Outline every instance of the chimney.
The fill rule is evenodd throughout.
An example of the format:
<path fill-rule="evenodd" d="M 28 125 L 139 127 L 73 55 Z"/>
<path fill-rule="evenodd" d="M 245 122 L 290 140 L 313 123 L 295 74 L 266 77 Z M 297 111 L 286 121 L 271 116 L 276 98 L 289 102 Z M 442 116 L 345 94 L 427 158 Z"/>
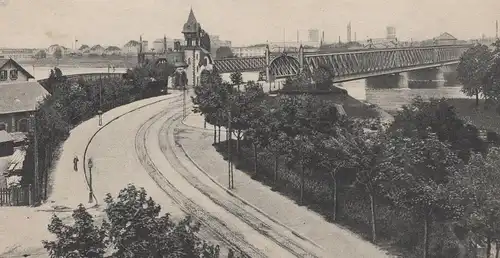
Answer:
<path fill-rule="evenodd" d="M 143 44 L 142 35 L 140 35 L 140 42 L 139 40 L 140 45 L 139 52 L 142 53 L 143 49 Z"/>
<path fill-rule="evenodd" d="M 498 33 L 499 28 L 498 25 L 498 20 L 496 20 L 496 38 L 498 39 L 499 38 Z"/>
<path fill-rule="evenodd" d="M 164 40 L 163 44 L 164 42 L 163 46 L 164 44 L 164 48 L 163 52 L 166 53 L 167 53 L 167 48 L 166 35 L 164 35 Z"/>
<path fill-rule="evenodd" d="M 347 43 L 351 42 L 351 34 L 352 36 L 351 27 L 351 22 L 349 22 L 347 26 Z"/>

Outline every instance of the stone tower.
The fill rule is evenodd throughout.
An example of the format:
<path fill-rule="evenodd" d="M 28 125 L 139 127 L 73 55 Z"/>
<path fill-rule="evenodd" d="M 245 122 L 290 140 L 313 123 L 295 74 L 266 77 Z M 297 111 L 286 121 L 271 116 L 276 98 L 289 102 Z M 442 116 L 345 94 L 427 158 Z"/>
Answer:
<path fill-rule="evenodd" d="M 200 24 L 197 20 L 192 9 L 191 9 L 186 23 L 184 24 L 182 32 L 184 36 L 186 43 L 184 49 L 184 60 L 188 66 L 185 70 L 188 80 L 188 85 L 196 86 L 199 82 L 199 63 L 202 58 L 203 50 L 200 44 L 202 29 Z"/>

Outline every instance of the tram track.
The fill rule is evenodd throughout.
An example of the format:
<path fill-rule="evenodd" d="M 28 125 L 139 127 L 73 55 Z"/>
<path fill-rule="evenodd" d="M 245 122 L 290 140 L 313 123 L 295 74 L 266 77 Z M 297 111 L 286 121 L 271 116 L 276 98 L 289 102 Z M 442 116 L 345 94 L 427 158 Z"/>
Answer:
<path fill-rule="evenodd" d="M 182 104 L 173 106 L 166 110 L 154 115 L 141 125 L 135 136 L 135 147 L 138 158 L 140 162 L 149 175 L 162 191 L 170 197 L 179 207 L 183 212 L 190 215 L 203 225 L 208 232 L 226 245 L 234 250 L 244 254 L 248 257 L 267 257 L 262 251 L 248 243 L 241 234 L 234 232 L 222 221 L 218 218 L 212 215 L 205 210 L 186 196 L 178 189 L 161 173 L 156 165 L 152 160 L 146 145 L 148 133 L 155 122 L 161 117 L 171 113 L 173 109 L 177 109 L 182 108 Z"/>
<path fill-rule="evenodd" d="M 174 170 L 178 174 L 197 190 L 227 212 L 246 224 L 261 235 L 287 252 L 295 257 L 325 257 L 317 254 L 323 251 L 320 247 L 315 246 L 286 230 L 259 215 L 255 215 L 248 210 L 248 206 L 241 202 L 232 199 L 229 194 L 223 196 L 210 186 L 204 183 L 184 165 L 174 150 L 179 150 L 174 138 L 175 128 L 181 121 L 183 105 L 173 105 L 166 110 L 156 114 L 143 123 L 135 135 L 135 147 L 140 163 L 162 191 L 166 193 L 186 214 L 190 214 L 204 226 L 206 231 L 231 248 L 244 254 L 249 257 L 268 257 L 265 253 L 248 242 L 242 234 L 229 227 L 226 223 L 203 208 L 180 191 L 159 169 L 151 157 L 147 144 L 147 140 L 154 124 L 161 123 L 161 127 L 158 134 L 160 148 L 165 158 Z M 176 104 L 181 101 L 172 101 Z"/>
<path fill-rule="evenodd" d="M 189 169 L 180 161 L 180 157 L 173 150 L 177 148 L 180 154 L 183 152 L 175 141 L 175 128 L 180 122 L 182 114 L 177 114 L 175 117 L 167 119 L 163 124 L 159 132 L 160 147 L 165 157 L 180 175 L 199 191 L 206 196 L 213 202 L 244 222 L 252 228 L 276 244 L 297 257 L 320 257 L 315 252 L 323 252 L 321 248 L 302 239 L 294 235 L 293 232 L 280 233 L 287 230 L 278 225 L 272 225 L 272 221 L 261 216 L 258 216 L 244 208 L 254 209 L 244 203 L 232 197 L 227 198 L 223 198 L 210 186 L 204 183 Z"/>

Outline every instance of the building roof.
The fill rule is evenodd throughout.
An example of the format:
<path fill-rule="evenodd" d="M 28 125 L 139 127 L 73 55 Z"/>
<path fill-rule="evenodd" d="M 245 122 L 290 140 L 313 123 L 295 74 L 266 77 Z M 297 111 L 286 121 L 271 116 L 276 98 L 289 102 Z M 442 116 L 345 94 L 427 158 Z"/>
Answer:
<path fill-rule="evenodd" d="M 34 79 L 35 77 L 33 76 L 27 71 L 19 64 L 17 62 L 10 58 L 3 58 L 1 59 L 0 60 L 0 69 L 1 69 L 9 63 L 13 65 L 19 70 L 29 79 Z"/>
<path fill-rule="evenodd" d="M 0 130 L 0 142 L 10 142 L 14 140 L 11 135 L 4 130 Z"/>
<path fill-rule="evenodd" d="M 191 9 L 189 14 L 187 22 L 184 24 L 182 33 L 195 33 L 199 31 L 200 25 L 197 21 L 194 14 L 193 10 Z"/>
<path fill-rule="evenodd" d="M 436 40 L 457 40 L 457 38 L 456 38 L 450 34 L 446 32 L 443 33 L 439 36 L 434 39 Z"/>
<path fill-rule="evenodd" d="M 39 102 L 43 100 L 43 99 L 50 94 L 43 88 L 41 84 L 36 81 L 23 81 L 25 82 L 6 83 L 0 85 L 0 114 L 6 114 L 22 112 L 27 112 L 36 110 Z"/>

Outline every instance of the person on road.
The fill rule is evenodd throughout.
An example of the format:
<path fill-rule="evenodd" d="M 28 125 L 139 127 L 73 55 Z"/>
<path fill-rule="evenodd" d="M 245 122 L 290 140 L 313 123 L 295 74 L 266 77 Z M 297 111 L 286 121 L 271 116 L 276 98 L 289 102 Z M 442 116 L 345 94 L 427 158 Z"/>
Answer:
<path fill-rule="evenodd" d="M 75 154 L 74 160 L 73 158 L 74 167 L 74 171 L 76 171 L 77 173 L 78 169 L 78 162 L 79 160 L 77 156 Z"/>

